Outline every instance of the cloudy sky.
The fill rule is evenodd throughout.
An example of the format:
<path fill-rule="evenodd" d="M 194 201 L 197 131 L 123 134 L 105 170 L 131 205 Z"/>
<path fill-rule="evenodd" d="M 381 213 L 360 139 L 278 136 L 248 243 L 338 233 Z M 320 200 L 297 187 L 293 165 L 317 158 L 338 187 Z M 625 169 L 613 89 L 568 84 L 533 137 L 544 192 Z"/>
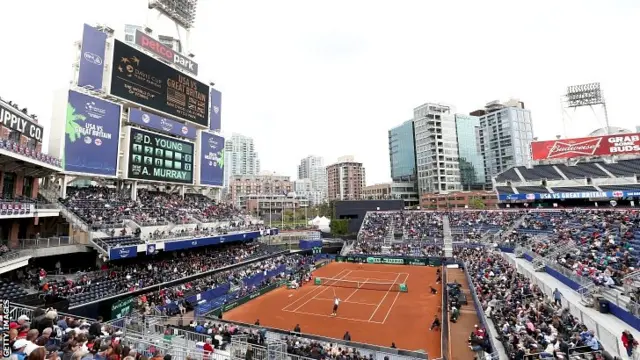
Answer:
<path fill-rule="evenodd" d="M 490 101 L 519 98 L 532 110 L 535 136 L 546 140 L 557 134 L 584 135 L 602 125 L 591 110 L 561 112 L 561 96 L 568 85 L 595 82 L 603 83 L 611 124 L 631 128 L 640 125 L 638 117 L 640 1 L 632 0 L 443 1 L 305 0 L 200 0 L 190 46 L 200 66 L 203 81 L 214 81 L 223 94 L 223 133 L 228 136 L 235 131 L 255 138 L 263 169 L 295 177 L 298 160 L 308 154 L 322 155 L 328 164 L 349 153 L 365 164 L 368 184 L 389 181 L 387 130 L 412 116 L 412 108 L 429 101 L 453 104 L 460 113 L 468 113 Z M 3 2 L 0 29 L 4 39 L 0 59 L 0 97 L 12 99 L 37 114 L 47 129 L 50 125 L 53 90 L 69 87 L 74 41 L 81 39 L 82 23 L 104 23 L 122 33 L 125 24 L 149 24 L 157 33 L 175 35 L 175 29 L 147 14 L 147 0 L 24 0 Z"/>

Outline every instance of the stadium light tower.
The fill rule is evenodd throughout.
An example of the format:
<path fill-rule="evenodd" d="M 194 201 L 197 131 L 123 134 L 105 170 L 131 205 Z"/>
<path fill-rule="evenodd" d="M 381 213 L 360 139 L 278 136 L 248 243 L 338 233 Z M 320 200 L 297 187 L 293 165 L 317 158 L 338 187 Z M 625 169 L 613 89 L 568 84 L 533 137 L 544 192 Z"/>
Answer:
<path fill-rule="evenodd" d="M 592 110 L 597 121 L 599 121 L 598 116 L 594 110 L 594 106 L 602 106 L 604 113 L 604 118 L 606 133 L 609 134 L 610 130 L 606 104 L 601 88 L 600 83 L 591 83 L 587 84 L 577 85 L 567 87 L 566 93 L 564 97 L 564 105 L 563 110 L 566 114 L 566 109 L 571 108 L 575 110 L 582 107 L 588 107 Z"/>
<path fill-rule="evenodd" d="M 194 56 L 190 48 L 190 32 L 195 22 L 197 4 L 198 0 L 148 0 L 148 6 L 149 10 L 147 21 L 145 28 L 150 30 L 154 28 L 150 22 L 152 15 L 152 10 L 156 10 L 158 12 L 157 20 L 162 14 L 174 22 L 179 40 L 183 43 L 186 50 L 185 53 L 188 53 L 190 57 Z M 180 35 L 180 28 L 184 29 L 186 33 L 186 38 L 183 40 Z"/>

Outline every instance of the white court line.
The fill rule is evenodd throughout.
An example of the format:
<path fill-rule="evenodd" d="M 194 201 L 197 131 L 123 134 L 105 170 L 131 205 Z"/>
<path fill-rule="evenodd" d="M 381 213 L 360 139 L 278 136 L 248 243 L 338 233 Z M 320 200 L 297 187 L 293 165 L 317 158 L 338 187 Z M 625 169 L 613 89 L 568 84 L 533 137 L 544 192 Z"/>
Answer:
<path fill-rule="evenodd" d="M 394 300 L 386 314 L 382 322 L 383 325 L 386 321 L 397 300 L 400 294 L 400 291 L 398 291 Z M 406 285 L 409 275 L 410 274 L 407 274 L 407 275 L 404 282 Z"/>
<path fill-rule="evenodd" d="M 375 278 L 367 277 L 369 278 L 361 277 L 350 276 L 350 278 L 344 280 L 349 280 L 360 281 L 355 279 L 363 279 L 370 280 L 373 282 L 388 282 L 393 280 L 391 279 L 385 279 Z"/>
<path fill-rule="evenodd" d="M 351 293 L 344 301 L 348 301 L 359 289 L 360 291 L 360 287 L 357 287 L 359 288 L 355 288 L 357 289 Z M 368 283 L 366 282 L 370 279 L 365 279 L 365 280 L 362 284 Z M 360 285 L 359 283 L 358 285 Z"/>
<path fill-rule="evenodd" d="M 341 319 L 351 321 L 363 322 L 367 323 L 382 324 L 378 322 L 361 319 L 345 318 L 346 317 L 334 316 L 330 315 L 313 313 L 297 311 L 285 310 L 285 311 L 294 313 L 298 314 L 307 315 L 319 316 L 324 317 L 336 319 Z"/>
<path fill-rule="evenodd" d="M 309 295 L 313 293 L 322 288 L 322 286 L 318 286 L 316 287 L 307 293 L 303 295 L 299 298 L 292 302 L 286 305 L 282 310 L 286 311 L 287 308 L 305 298 Z M 347 275 L 349 272 L 347 269 L 343 269 L 343 270 L 336 274 L 336 276 L 340 275 L 341 274 L 346 271 L 347 271 Z"/>
<path fill-rule="evenodd" d="M 352 270 L 355 271 L 368 272 L 372 273 L 389 274 L 396 275 L 399 273 L 395 272 L 385 272 L 381 271 L 363 270 Z"/>
<path fill-rule="evenodd" d="M 297 307 L 297 308 L 293 310 L 295 312 L 302 307 L 308 303 L 312 300 L 317 296 L 323 293 L 330 288 L 330 286 L 326 286 L 323 290 L 317 293 L 316 294 L 301 305 Z M 352 271 L 348 271 L 347 273 L 340 278 L 334 279 L 336 280 L 340 280 L 349 275 Z"/>
<path fill-rule="evenodd" d="M 342 303 L 346 303 L 353 304 L 371 306 L 377 306 L 377 304 L 364 303 L 360 302 L 346 301 L 342 301 Z M 317 298 L 315 298 L 315 300 L 328 301 L 333 301 L 333 299 Z"/>
<path fill-rule="evenodd" d="M 384 301 L 388 295 L 390 290 L 394 286 L 398 279 L 400 275 L 399 273 L 398 273 L 395 280 L 394 281 L 389 290 L 387 290 L 387 291 L 382 299 L 378 304 L 376 308 L 372 314 L 369 320 L 369 321 L 374 317 L 380 306 Z"/>

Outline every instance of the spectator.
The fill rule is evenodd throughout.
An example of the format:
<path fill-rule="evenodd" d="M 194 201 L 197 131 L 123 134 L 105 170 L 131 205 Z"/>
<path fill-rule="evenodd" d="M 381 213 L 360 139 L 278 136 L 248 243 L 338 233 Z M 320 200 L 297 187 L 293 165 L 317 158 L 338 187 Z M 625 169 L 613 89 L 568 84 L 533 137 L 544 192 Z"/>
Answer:
<path fill-rule="evenodd" d="M 343 340 L 347 341 L 351 341 L 351 336 L 349 332 L 350 331 L 346 331 L 344 335 L 343 336 Z"/>
<path fill-rule="evenodd" d="M 633 354 L 634 349 L 637 347 L 638 343 L 634 338 L 633 334 L 628 330 L 624 330 L 622 334 L 622 338 L 621 338 L 623 345 L 625 348 L 628 356 L 631 358 Z"/>

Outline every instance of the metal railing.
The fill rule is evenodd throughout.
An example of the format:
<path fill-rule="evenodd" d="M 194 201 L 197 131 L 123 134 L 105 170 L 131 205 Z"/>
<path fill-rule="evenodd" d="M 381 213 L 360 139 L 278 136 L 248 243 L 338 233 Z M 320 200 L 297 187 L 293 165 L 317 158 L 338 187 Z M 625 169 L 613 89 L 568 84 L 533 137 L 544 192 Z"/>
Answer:
<path fill-rule="evenodd" d="M 592 330 L 603 345 L 605 350 L 612 354 L 616 354 L 619 356 L 627 351 L 623 348 L 618 336 L 614 334 L 595 320 L 588 314 L 582 311 L 579 306 L 571 303 L 563 295 L 561 300 L 562 306 L 569 309 L 570 313 L 590 330 Z M 539 279 L 522 265 L 518 264 L 515 260 L 504 254 L 503 255 L 504 258 L 517 268 L 517 272 L 530 279 L 533 285 L 537 285 L 544 294 L 551 299 L 555 298 L 553 295 L 554 289 Z"/>
<path fill-rule="evenodd" d="M 19 248 L 24 249 L 32 248 L 55 247 L 60 246 L 73 245 L 74 241 L 72 237 L 66 236 L 62 236 L 60 237 L 55 237 L 32 239 L 22 239 L 18 240 L 19 244 Z"/>
<path fill-rule="evenodd" d="M 25 251 L 18 251 L 14 250 L 0 256 L 0 263 L 2 263 L 17 259 L 23 257 L 32 255 L 31 252 Z"/>

